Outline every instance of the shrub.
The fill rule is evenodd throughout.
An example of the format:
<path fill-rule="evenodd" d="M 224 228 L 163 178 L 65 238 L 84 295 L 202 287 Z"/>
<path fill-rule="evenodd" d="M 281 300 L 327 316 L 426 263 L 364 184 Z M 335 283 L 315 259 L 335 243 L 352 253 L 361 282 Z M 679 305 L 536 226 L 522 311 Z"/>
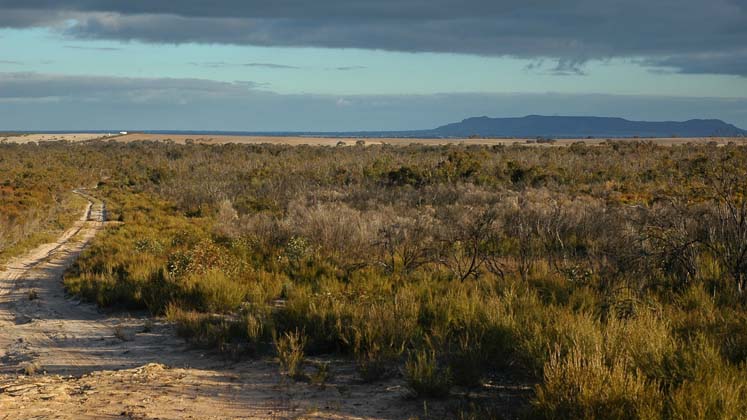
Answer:
<path fill-rule="evenodd" d="M 187 283 L 192 283 L 192 288 L 189 294 L 191 302 L 194 302 L 202 311 L 209 312 L 228 312 L 237 309 L 244 300 L 246 296 L 247 288 L 242 284 L 229 278 L 221 270 L 213 269 L 201 274 L 196 274 L 191 276 Z"/>
<path fill-rule="evenodd" d="M 458 338 L 454 349 L 450 352 L 448 362 L 454 384 L 469 387 L 476 387 L 481 385 L 487 368 L 490 364 L 489 356 L 483 347 L 483 337 L 472 337 L 469 332 L 465 332 Z"/>
<path fill-rule="evenodd" d="M 666 414 L 668 418 L 677 419 L 738 419 L 743 418 L 747 412 L 747 384 L 744 372 L 722 371 L 704 372 L 695 379 L 686 382 L 672 392 L 667 402 L 667 409 Z"/>
<path fill-rule="evenodd" d="M 572 349 L 568 355 L 564 356 L 558 351 L 554 352 L 545 366 L 543 383 L 537 387 L 534 405 L 534 414 L 537 418 L 558 419 L 572 418 L 579 419 L 654 419 L 660 417 L 662 402 L 656 384 L 646 381 L 639 372 L 628 370 L 623 362 L 618 360 L 612 361 L 610 365 L 605 362 L 602 350 L 598 348 L 586 355 L 579 349 Z"/>
<path fill-rule="evenodd" d="M 416 349 L 411 352 L 405 366 L 406 379 L 410 390 L 418 397 L 431 397 L 440 398 L 448 396 L 450 392 L 452 383 L 451 371 L 448 367 L 444 368 L 440 366 L 435 350 L 430 343 L 426 343 L 423 348 Z"/>
<path fill-rule="evenodd" d="M 185 311 L 172 304 L 167 307 L 165 317 L 176 324 L 176 330 L 178 335 L 184 338 L 193 345 L 204 348 L 213 348 L 222 351 L 227 351 L 231 350 L 230 344 L 234 336 L 238 335 L 236 326 L 224 317 L 200 313 L 193 311 Z"/>
<path fill-rule="evenodd" d="M 307 340 L 304 334 L 297 330 L 296 331 L 284 333 L 279 337 L 275 337 L 275 345 L 280 367 L 282 372 L 295 379 L 300 379 L 304 377 L 304 370 L 303 368 L 305 355 L 304 350 Z"/>
<path fill-rule="evenodd" d="M 24 364 L 21 370 L 22 373 L 28 376 L 33 376 L 39 373 L 45 373 L 45 371 L 41 364 L 37 362 L 29 362 Z"/>
<path fill-rule="evenodd" d="M 397 360 L 394 354 L 382 349 L 379 343 L 375 342 L 363 348 L 357 348 L 355 352 L 356 354 L 356 368 L 362 380 L 366 382 L 373 382 L 388 377 L 394 373 L 393 367 Z"/>
<path fill-rule="evenodd" d="M 329 367 L 330 363 L 326 362 L 320 362 L 314 364 L 315 372 L 308 376 L 311 383 L 318 386 L 323 389 L 326 385 L 328 381 L 332 378 L 332 374 Z"/>
<path fill-rule="evenodd" d="M 417 303 L 413 294 L 410 290 L 405 289 L 396 294 L 392 301 L 377 302 L 360 307 L 352 312 L 353 320 L 351 329 L 346 332 L 345 340 L 351 344 L 359 372 L 365 381 L 374 381 L 388 376 L 394 372 L 393 368 L 399 360 L 411 338 L 416 334 L 417 326 Z"/>
<path fill-rule="evenodd" d="M 586 352 L 592 352 L 595 348 L 603 346 L 603 336 L 600 323 L 593 315 L 584 313 L 574 314 L 555 308 L 543 310 L 533 305 L 522 309 L 516 324 L 517 343 L 519 360 L 535 374 L 541 374 L 546 363 L 554 352 L 559 352 L 562 356 L 570 353 L 571 349 L 578 348 L 582 349 Z"/>

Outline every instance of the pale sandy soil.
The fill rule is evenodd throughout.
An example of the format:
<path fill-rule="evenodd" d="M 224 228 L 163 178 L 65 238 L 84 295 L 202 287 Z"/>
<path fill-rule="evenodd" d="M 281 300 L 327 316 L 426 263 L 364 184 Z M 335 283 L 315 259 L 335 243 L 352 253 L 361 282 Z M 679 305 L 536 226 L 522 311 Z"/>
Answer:
<path fill-rule="evenodd" d="M 110 137 L 104 134 L 92 133 L 75 133 L 43 134 L 25 134 L 8 136 L 0 133 L 0 142 L 26 143 L 52 141 L 60 141 L 62 140 L 74 142 L 91 140 Z"/>
<path fill-rule="evenodd" d="M 374 384 L 365 384 L 358 380 L 353 366 L 349 361 L 328 359 L 332 378 L 323 386 L 295 382 L 279 374 L 277 365 L 272 359 L 229 361 L 218 356 L 191 349 L 175 336 L 173 329 L 166 322 L 145 317 L 101 313 L 95 306 L 73 300 L 65 295 L 61 277 L 96 233 L 105 228 L 103 203 L 81 192 L 91 201 L 78 222 L 54 243 L 41 246 L 22 257 L 12 260 L 0 275 L 0 419 L 83 419 L 114 418 L 147 419 L 391 419 L 424 418 L 424 402 L 409 399 L 403 379 L 397 378 Z M 484 388 L 482 393 L 513 417 L 518 404 L 524 403 L 532 388 L 520 381 L 505 379 Z M 448 406 L 455 402 L 427 401 L 428 418 L 449 418 Z M 31 299 L 31 290 L 37 295 Z"/>
<path fill-rule="evenodd" d="M 547 144 L 538 144 L 532 139 L 421 139 L 399 138 L 367 138 L 363 139 L 349 138 L 293 137 L 228 136 L 208 136 L 153 134 L 140 134 L 136 133 L 118 137 L 117 141 L 164 141 L 169 140 L 179 144 L 185 144 L 188 140 L 196 143 L 215 144 L 237 143 L 244 144 L 261 144 L 266 143 L 273 144 L 296 145 L 335 146 L 340 142 L 344 142 L 346 146 L 354 146 L 357 140 L 363 140 L 368 145 L 384 144 L 397 145 L 408 145 L 412 144 L 431 145 L 463 144 L 472 145 L 508 145 L 517 144 L 539 146 L 568 146 L 581 140 L 587 144 L 598 144 L 606 142 L 606 139 L 558 139 L 555 143 Z M 619 139 L 614 141 L 651 141 L 657 144 L 668 145 L 715 142 L 722 145 L 732 142 L 747 145 L 747 139 L 743 138 L 668 138 L 642 139 Z"/>
<path fill-rule="evenodd" d="M 108 137 L 98 134 L 33 134 L 20 136 L 6 137 L 0 136 L 0 141 L 24 143 L 55 140 L 82 141 L 107 138 L 125 142 L 142 141 L 171 141 L 181 145 L 190 142 L 209 144 L 226 144 L 230 143 L 247 144 L 272 144 L 295 145 L 335 146 L 341 141 L 347 146 L 354 146 L 358 140 L 363 140 L 366 145 L 386 144 L 395 145 L 408 145 L 412 144 L 431 145 L 463 144 L 470 145 L 509 145 L 516 144 L 547 147 L 548 146 L 567 146 L 580 141 L 590 145 L 605 143 L 607 139 L 603 138 L 587 139 L 559 139 L 555 142 L 550 144 L 540 144 L 531 139 L 427 139 L 393 138 L 367 138 L 363 139 L 351 138 L 295 137 L 204 135 L 145 134 L 136 133 L 125 135 L 115 135 Z M 650 141 L 656 144 L 665 145 L 679 145 L 693 143 L 705 143 L 714 142 L 721 146 L 732 142 L 742 145 L 747 145 L 747 138 L 710 137 L 708 138 L 658 138 L 616 139 L 612 141 L 628 142 L 633 141 Z"/>

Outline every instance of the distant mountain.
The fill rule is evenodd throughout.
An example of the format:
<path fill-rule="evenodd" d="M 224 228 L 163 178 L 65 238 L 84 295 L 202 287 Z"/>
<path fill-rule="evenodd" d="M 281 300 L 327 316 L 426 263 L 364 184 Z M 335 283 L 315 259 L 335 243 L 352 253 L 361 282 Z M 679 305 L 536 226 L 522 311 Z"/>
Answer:
<path fill-rule="evenodd" d="M 740 129 L 735 126 L 716 119 L 697 119 L 680 122 L 669 121 L 663 122 L 632 121 L 621 118 L 597 117 L 547 116 L 531 115 L 518 118 L 500 118 L 478 117 L 466 119 L 458 123 L 449 124 L 425 132 L 438 137 L 467 137 L 473 135 L 488 137 L 564 137 L 568 138 L 597 137 L 707 137 L 715 136 L 730 137 L 747 136 L 747 131 Z"/>
<path fill-rule="evenodd" d="M 530 115 L 525 117 L 511 118 L 498 118 L 480 117 L 468 118 L 460 122 L 446 125 L 433 129 L 397 131 L 332 131 L 313 132 L 287 131 L 265 132 L 256 131 L 170 130 L 129 130 L 133 133 L 138 132 L 156 134 L 192 135 L 196 136 L 215 135 L 248 136 L 273 136 L 284 137 L 289 136 L 359 138 L 464 138 L 471 136 L 532 138 L 536 137 L 557 138 L 574 138 L 595 137 L 599 138 L 630 137 L 738 137 L 747 136 L 747 131 L 717 119 L 695 119 L 682 122 L 667 121 L 663 122 L 632 121 L 621 118 L 601 117 L 548 116 Z M 119 132 L 120 128 L 109 130 L 92 130 L 26 132 L 20 131 L 16 134 L 33 133 L 104 133 Z"/>

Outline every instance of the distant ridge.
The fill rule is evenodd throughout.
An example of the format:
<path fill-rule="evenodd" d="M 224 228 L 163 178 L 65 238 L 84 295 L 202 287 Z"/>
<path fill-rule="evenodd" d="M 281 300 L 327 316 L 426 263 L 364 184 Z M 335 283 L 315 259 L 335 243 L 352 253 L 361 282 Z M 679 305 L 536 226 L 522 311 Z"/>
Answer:
<path fill-rule="evenodd" d="M 571 116 L 550 116 L 530 115 L 525 117 L 509 118 L 474 117 L 465 119 L 460 122 L 444 125 L 434 129 L 401 131 L 349 131 L 327 132 L 246 132 L 145 130 L 146 133 L 163 134 L 167 133 L 203 135 L 207 134 L 288 136 L 330 137 L 395 138 L 464 138 L 472 136 L 504 138 L 523 138 L 546 137 L 568 138 L 603 137 L 615 138 L 634 137 L 738 137 L 747 136 L 747 131 L 717 119 L 694 119 L 682 122 L 672 121 L 657 122 L 633 121 L 615 117 Z"/>
<path fill-rule="evenodd" d="M 551 137 L 564 138 L 605 137 L 609 138 L 640 137 L 644 138 L 669 137 L 747 137 L 747 131 L 717 119 L 694 119 L 682 122 L 670 121 L 658 122 L 634 121 L 612 117 L 552 116 L 529 115 L 524 117 L 508 118 L 475 117 L 465 119 L 460 122 L 444 125 L 434 129 L 393 131 L 232 131 L 210 130 L 144 130 L 128 129 L 130 133 L 164 134 L 204 136 L 209 135 L 293 137 L 388 138 L 463 138 L 472 136 L 502 138 L 518 138 Z M 73 130 L 39 131 L 6 130 L 20 135 L 33 133 L 46 134 L 83 133 L 117 133 L 122 131 L 118 128 L 107 130 Z"/>
<path fill-rule="evenodd" d="M 621 118 L 604 117 L 550 116 L 531 115 L 517 118 L 499 118 L 479 117 L 469 118 L 457 123 L 445 125 L 429 131 L 433 135 L 443 137 L 465 137 L 473 135 L 487 137 L 565 137 L 569 138 L 592 137 L 713 137 L 735 137 L 747 135 L 747 131 L 717 119 L 695 119 L 681 122 L 671 121 L 660 122 L 632 121 Z"/>

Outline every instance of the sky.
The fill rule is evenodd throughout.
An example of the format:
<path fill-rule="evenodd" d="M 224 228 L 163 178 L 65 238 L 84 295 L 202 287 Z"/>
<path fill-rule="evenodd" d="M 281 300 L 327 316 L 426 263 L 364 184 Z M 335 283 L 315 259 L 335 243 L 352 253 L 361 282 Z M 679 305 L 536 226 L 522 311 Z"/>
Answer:
<path fill-rule="evenodd" d="M 178 0 L 0 0 L 0 130 L 75 130 L 79 129 L 281 131 L 404 130 L 431 128 L 473 116 L 511 117 L 531 114 L 616 116 L 639 120 L 684 120 L 694 118 L 717 118 L 747 129 L 747 0 L 420 0 L 277 0 L 272 2 L 251 0 Z"/>

